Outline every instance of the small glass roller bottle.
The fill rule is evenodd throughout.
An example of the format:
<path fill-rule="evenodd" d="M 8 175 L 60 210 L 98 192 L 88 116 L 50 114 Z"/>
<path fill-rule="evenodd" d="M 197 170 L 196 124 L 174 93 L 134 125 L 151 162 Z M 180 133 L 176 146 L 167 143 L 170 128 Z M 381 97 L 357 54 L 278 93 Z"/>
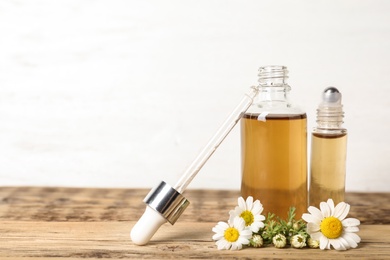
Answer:
<path fill-rule="evenodd" d="M 341 101 L 342 97 L 341 93 L 334 87 L 330 87 L 325 89 L 322 95 L 322 101 L 317 110 L 317 124 L 312 133 L 311 157 L 310 172 L 309 199 L 309 205 L 319 207 L 320 202 L 332 198 L 335 204 L 344 201 L 345 187 L 346 163 L 347 130 L 342 127 L 344 114 Z"/>

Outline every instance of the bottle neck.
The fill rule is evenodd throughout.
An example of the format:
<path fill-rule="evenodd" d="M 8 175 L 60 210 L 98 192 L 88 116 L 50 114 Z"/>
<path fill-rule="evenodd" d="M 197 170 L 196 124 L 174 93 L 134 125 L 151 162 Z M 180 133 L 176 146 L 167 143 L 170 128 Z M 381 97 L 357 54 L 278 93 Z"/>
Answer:
<path fill-rule="evenodd" d="M 342 106 L 338 107 L 322 107 L 320 106 L 317 110 L 317 126 L 315 130 L 315 132 L 327 133 L 346 133 L 346 129 L 344 129 L 342 125 L 343 123 L 344 113 L 342 109 Z"/>
<path fill-rule="evenodd" d="M 259 85 L 259 92 L 258 97 L 260 102 L 287 102 L 288 104 L 289 99 L 290 87 L 289 85 L 273 86 L 271 87 Z"/>
<path fill-rule="evenodd" d="M 289 106 L 289 93 L 291 89 L 287 82 L 288 76 L 288 72 L 287 67 L 283 66 L 269 66 L 265 67 L 261 67 L 259 70 L 259 89 L 258 102 L 263 103 L 263 106 L 272 106 L 276 105 L 285 106 Z"/>

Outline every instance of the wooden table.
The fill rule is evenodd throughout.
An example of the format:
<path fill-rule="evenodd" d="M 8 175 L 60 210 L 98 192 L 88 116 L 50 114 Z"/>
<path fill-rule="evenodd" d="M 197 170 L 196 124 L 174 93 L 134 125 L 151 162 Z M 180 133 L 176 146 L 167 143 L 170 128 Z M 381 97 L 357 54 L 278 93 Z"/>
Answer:
<path fill-rule="evenodd" d="M 36 187 L 2 187 L 0 191 L 0 260 L 21 259 L 68 259 L 133 258 L 160 259 L 167 258 L 186 259 L 190 258 L 201 259 L 252 259 L 256 258 L 289 259 L 390 259 L 390 193 L 348 193 L 345 200 L 352 205 L 349 217 L 357 217 L 362 221 L 360 234 L 362 241 L 357 248 L 345 251 L 310 249 L 295 249 L 291 248 L 277 249 L 271 246 L 262 248 L 248 248 L 238 251 L 218 251 L 212 239 L 212 227 L 219 221 L 227 221 L 229 210 L 234 208 L 239 192 L 235 191 L 188 190 L 184 193 L 191 203 L 182 216 L 174 226 L 165 223 L 147 246 L 136 246 L 130 241 L 129 234 L 132 227 L 142 214 L 145 207 L 142 201 L 149 190 L 125 189 L 42 188 Z"/>

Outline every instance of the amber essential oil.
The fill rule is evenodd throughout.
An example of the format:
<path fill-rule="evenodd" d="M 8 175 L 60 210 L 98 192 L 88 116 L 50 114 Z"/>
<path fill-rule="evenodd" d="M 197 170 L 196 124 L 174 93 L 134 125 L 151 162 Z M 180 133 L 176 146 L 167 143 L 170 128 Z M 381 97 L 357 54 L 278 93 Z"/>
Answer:
<path fill-rule="evenodd" d="M 343 133 L 335 135 L 312 133 L 312 146 L 310 173 L 311 171 L 311 178 L 309 190 L 310 192 L 310 205 L 317 207 L 319 207 L 320 202 L 325 201 L 331 197 L 336 204 L 345 200 L 344 196 L 345 192 L 345 166 L 346 156 L 347 134 Z"/>
<path fill-rule="evenodd" d="M 263 205 L 264 210 L 262 214 L 266 216 L 270 212 L 284 218 L 292 205 L 296 208 L 296 215 L 299 219 L 303 213 L 307 211 L 307 148 L 307 123 L 306 114 L 293 115 L 273 114 L 267 115 L 265 122 L 257 120 L 258 114 L 245 114 L 241 121 L 242 171 L 241 194 L 245 199 L 248 195 L 260 200 Z"/>

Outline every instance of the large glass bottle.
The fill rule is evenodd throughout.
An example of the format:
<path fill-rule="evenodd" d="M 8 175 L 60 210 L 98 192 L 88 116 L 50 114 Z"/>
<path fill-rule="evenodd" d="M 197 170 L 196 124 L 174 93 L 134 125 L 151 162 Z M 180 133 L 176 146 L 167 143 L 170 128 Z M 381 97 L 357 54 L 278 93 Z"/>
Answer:
<path fill-rule="evenodd" d="M 290 86 L 286 83 L 288 71 L 285 66 L 268 66 L 259 68 L 259 93 L 255 101 L 244 115 L 241 121 L 242 171 L 241 193 L 243 197 L 251 196 L 260 200 L 264 208 L 263 214 L 274 213 L 281 217 L 286 217 L 289 207 L 295 206 L 298 219 L 307 210 L 307 126 L 306 113 L 295 106 L 289 101 Z"/>
<path fill-rule="evenodd" d="M 331 197 L 336 204 L 344 200 L 345 187 L 346 165 L 347 137 L 347 130 L 342 127 L 344 114 L 342 106 L 342 95 L 337 89 L 333 87 L 326 88 L 322 95 L 322 101 L 317 110 L 317 126 L 312 132 L 310 172 L 309 205 L 318 207 L 321 201 L 325 201 Z"/>

